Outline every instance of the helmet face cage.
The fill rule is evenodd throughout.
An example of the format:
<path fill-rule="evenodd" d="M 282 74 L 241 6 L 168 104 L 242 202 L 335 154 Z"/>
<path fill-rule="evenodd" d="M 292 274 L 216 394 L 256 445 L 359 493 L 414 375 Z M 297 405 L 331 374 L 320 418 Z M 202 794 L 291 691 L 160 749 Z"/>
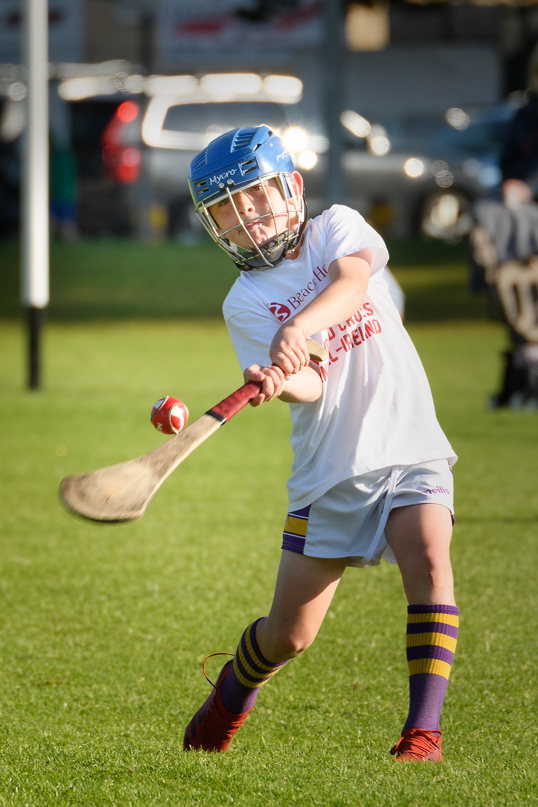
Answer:
<path fill-rule="evenodd" d="M 208 208 L 203 202 L 196 209 L 197 215 L 211 237 L 243 271 L 253 268 L 272 268 L 297 246 L 306 217 L 305 213 L 306 207 L 296 179 L 289 173 L 276 173 L 260 176 L 247 185 L 235 189 L 229 187 L 225 188 L 222 196 L 212 201 L 211 206 L 226 198 L 230 201 L 237 219 L 237 224 L 225 231 L 220 231 Z M 240 192 L 246 192 L 254 186 L 261 186 L 271 211 L 248 221 L 250 222 L 272 219 L 276 234 L 266 244 L 260 245 L 256 244 L 245 225 L 235 203 L 234 194 Z M 287 205 L 284 213 L 276 214 L 265 184 L 272 179 L 276 179 L 281 195 Z M 240 229 L 245 233 L 251 245 L 249 250 L 235 244 L 229 234 Z M 286 224 L 280 233 L 277 216 L 286 215 Z M 291 224 L 295 216 L 297 223 Z"/>
<path fill-rule="evenodd" d="M 289 152 L 276 131 L 265 124 L 254 127 L 236 129 L 219 136 L 193 159 L 189 176 L 189 186 L 198 217 L 211 237 L 242 270 L 271 267 L 279 262 L 298 245 L 307 216 L 306 204 L 294 174 L 294 166 Z M 240 214 L 233 194 L 240 191 L 247 192 L 256 185 L 262 187 L 269 212 L 256 218 L 257 222 L 273 223 L 274 234 L 266 244 L 256 244 Z M 210 212 L 210 208 L 227 198 L 237 221 L 225 232 L 221 231 Z M 274 209 L 267 186 L 270 180 L 274 180 L 285 203 L 285 210 Z M 234 234 L 241 232 L 241 240 L 249 246 L 241 247 L 234 243 Z M 284 227 L 277 222 L 288 217 Z"/>

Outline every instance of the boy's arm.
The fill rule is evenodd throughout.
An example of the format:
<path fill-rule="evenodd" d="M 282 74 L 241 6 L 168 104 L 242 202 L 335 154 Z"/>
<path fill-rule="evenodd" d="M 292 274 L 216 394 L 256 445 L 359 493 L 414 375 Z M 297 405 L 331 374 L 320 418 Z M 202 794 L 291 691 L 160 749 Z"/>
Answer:
<path fill-rule="evenodd" d="M 262 367 L 258 365 L 252 365 L 244 371 L 245 382 L 254 381 L 262 383 L 262 390 L 258 396 L 250 402 L 253 407 L 277 397 L 287 403 L 308 403 L 316 401 L 321 396 L 322 386 L 320 376 L 312 367 L 305 367 L 297 374 L 286 376 L 280 368 L 274 365 L 267 367 Z"/>
<path fill-rule="evenodd" d="M 353 315 L 364 302 L 371 270 L 372 256 L 370 250 L 365 249 L 351 255 L 335 260 L 329 267 L 330 284 L 297 314 L 280 327 L 273 338 L 270 349 L 270 356 L 273 363 L 279 367 L 286 376 L 298 373 L 308 366 L 310 360 L 306 346 L 306 336 L 313 334 L 344 321 Z"/>

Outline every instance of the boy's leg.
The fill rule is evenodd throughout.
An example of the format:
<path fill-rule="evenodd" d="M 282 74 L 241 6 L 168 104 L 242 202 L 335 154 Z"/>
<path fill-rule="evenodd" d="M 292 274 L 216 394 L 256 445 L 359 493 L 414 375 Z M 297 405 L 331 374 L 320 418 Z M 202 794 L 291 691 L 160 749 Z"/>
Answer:
<path fill-rule="evenodd" d="M 400 568 L 405 592 L 408 600 L 407 653 L 410 679 L 410 708 L 400 741 L 394 750 L 399 759 L 441 759 L 439 720 L 457 640 L 459 619 L 454 597 L 453 578 L 449 552 L 452 529 L 451 512 L 441 504 L 424 504 L 397 508 L 392 511 L 386 526 L 386 535 Z"/>
<path fill-rule="evenodd" d="M 268 617 L 259 623 L 257 631 L 258 641 L 263 654 L 275 661 L 287 660 L 300 655 L 314 640 L 324 619 L 342 575 L 347 565 L 347 558 L 328 559 L 311 557 L 283 550 L 277 578 L 272 606 Z"/>
<path fill-rule="evenodd" d="M 402 577 L 405 592 L 410 605 L 427 603 L 455 605 L 453 577 L 450 556 L 450 545 L 452 534 L 452 520 L 450 511 L 442 505 L 429 503 L 396 508 L 391 511 L 385 530 L 386 537 L 395 555 Z"/>
<path fill-rule="evenodd" d="M 289 659 L 299 656 L 313 641 L 322 623 L 348 559 L 322 559 L 309 557 L 283 550 L 276 583 L 273 601 L 269 616 L 261 618 L 249 625 L 243 634 L 237 649 L 232 668 L 221 688 L 222 701 L 231 713 L 240 714 L 252 707 L 259 690 Z"/>
<path fill-rule="evenodd" d="M 228 662 L 220 673 L 216 688 L 190 722 L 185 733 L 184 748 L 225 751 L 236 731 L 244 722 L 261 686 L 275 674 L 288 660 L 301 654 L 313 641 L 323 620 L 347 563 L 347 559 L 322 559 L 309 557 L 283 550 L 277 580 L 273 602 L 269 616 L 249 625 L 242 636 L 233 662 Z"/>

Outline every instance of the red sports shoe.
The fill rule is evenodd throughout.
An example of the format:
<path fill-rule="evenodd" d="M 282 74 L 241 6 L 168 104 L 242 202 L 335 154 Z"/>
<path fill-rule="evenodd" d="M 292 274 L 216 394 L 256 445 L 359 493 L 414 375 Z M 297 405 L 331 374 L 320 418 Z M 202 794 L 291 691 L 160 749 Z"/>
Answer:
<path fill-rule="evenodd" d="M 238 729 L 243 725 L 247 718 L 250 710 L 238 715 L 231 713 L 224 707 L 220 693 L 220 686 L 230 672 L 234 660 L 230 660 L 222 669 L 213 690 L 207 699 L 188 724 L 184 735 L 183 750 L 200 749 L 207 751 L 225 752 Z"/>
<path fill-rule="evenodd" d="M 441 731 L 430 731 L 418 728 L 412 728 L 402 732 L 402 736 L 398 742 L 390 751 L 391 754 L 396 754 L 396 761 L 417 761 L 422 762 L 426 761 L 437 762 L 442 761 L 441 742 Z"/>

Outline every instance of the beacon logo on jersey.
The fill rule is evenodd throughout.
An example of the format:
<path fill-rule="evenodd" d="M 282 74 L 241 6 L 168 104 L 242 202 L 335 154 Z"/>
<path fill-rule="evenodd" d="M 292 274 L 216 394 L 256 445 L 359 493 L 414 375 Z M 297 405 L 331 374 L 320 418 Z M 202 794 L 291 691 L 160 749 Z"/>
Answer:
<path fill-rule="evenodd" d="M 305 301 L 328 276 L 328 271 L 324 265 L 321 267 L 316 266 L 314 270 L 312 279 L 302 288 L 297 290 L 287 299 L 285 303 L 274 302 L 267 304 L 268 308 L 275 317 L 281 322 L 287 321 L 291 314 L 291 309 L 297 310 Z"/>
<path fill-rule="evenodd" d="M 277 302 L 273 302 L 268 304 L 267 306 L 270 312 L 281 322 L 285 322 L 289 318 L 291 314 L 291 310 L 285 305 Z"/>

